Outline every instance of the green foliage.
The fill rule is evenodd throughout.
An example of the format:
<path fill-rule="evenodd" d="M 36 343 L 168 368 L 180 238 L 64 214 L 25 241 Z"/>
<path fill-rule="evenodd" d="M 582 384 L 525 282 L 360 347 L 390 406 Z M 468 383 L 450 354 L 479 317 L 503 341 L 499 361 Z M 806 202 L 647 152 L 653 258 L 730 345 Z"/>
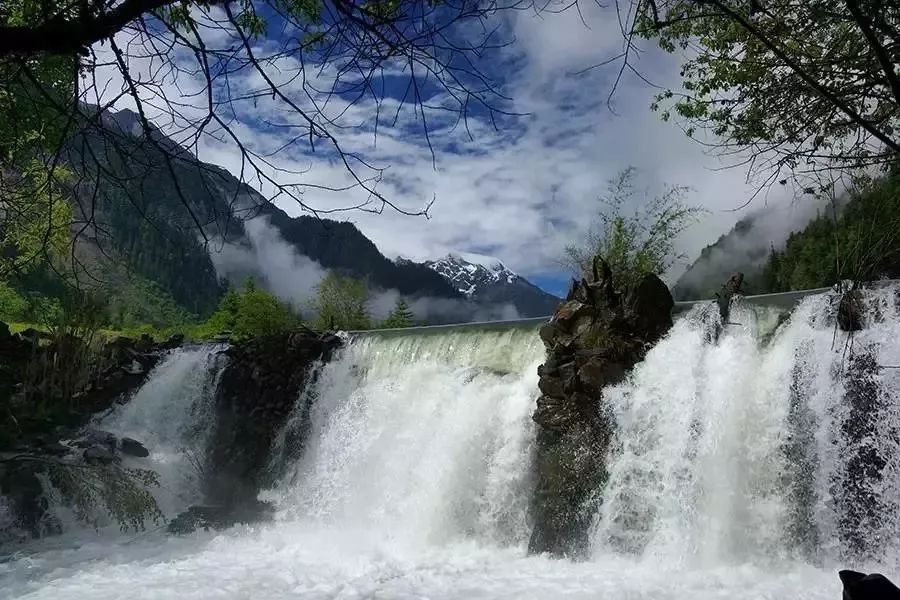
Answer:
<path fill-rule="evenodd" d="M 58 55 L 0 59 L 0 183 L 0 278 L 8 277 L 11 273 L 32 268 L 42 260 L 51 260 L 64 254 L 69 242 L 69 228 L 72 218 L 71 209 L 63 197 L 63 187 L 71 175 L 69 171 L 55 161 L 54 156 L 71 130 L 71 123 L 60 115 L 59 106 L 72 106 L 76 89 L 76 58 Z M 11 26 L 28 26 L 41 22 L 45 9 L 54 3 L 35 0 L 0 1 L 0 24 Z"/>
<path fill-rule="evenodd" d="M 880 277 L 900 277 L 900 177 L 893 176 L 885 179 L 861 184 L 851 192 L 851 199 L 837 219 L 833 215 L 821 215 L 809 223 L 804 230 L 790 235 L 782 252 L 772 251 L 763 271 L 763 280 L 767 282 L 768 291 L 783 291 L 821 287 L 833 284 L 842 279 L 870 280 Z"/>
<path fill-rule="evenodd" d="M 249 278 L 241 292 L 229 289 L 220 302 L 219 307 L 207 321 L 195 329 L 195 336 L 202 338 L 209 338 L 226 331 L 231 332 L 232 339 L 243 339 L 272 334 L 298 327 L 300 319 L 291 307 L 282 303 L 271 294 L 257 287 Z"/>
<path fill-rule="evenodd" d="M 900 123 L 900 101 L 892 91 L 888 75 L 897 67 L 896 44 L 891 45 L 888 71 L 880 60 L 878 47 L 864 33 L 864 26 L 890 29 L 898 16 L 896 3 L 870 5 L 832 0 L 793 1 L 789 0 L 725 0 L 721 2 L 702 2 L 694 0 L 658 0 L 640 3 L 635 26 L 638 35 L 657 40 L 662 49 L 686 56 L 681 69 L 683 92 L 670 90 L 660 93 L 653 105 L 665 121 L 676 115 L 689 123 L 689 135 L 696 126 L 706 128 L 722 139 L 725 149 L 748 148 L 752 153 L 773 152 L 765 167 L 801 168 L 807 173 L 829 166 L 857 168 L 875 164 L 886 165 L 896 160 L 896 153 L 885 150 L 863 123 L 892 139 Z M 862 20 L 852 13 L 851 3 L 870 14 Z M 859 113 L 859 119 L 851 118 L 841 104 Z"/>
<path fill-rule="evenodd" d="M 403 298 L 398 298 L 394 308 L 385 320 L 380 325 L 381 328 L 402 328 L 412 326 L 414 322 L 414 316 L 407 303 Z"/>
<path fill-rule="evenodd" d="M 363 330 L 371 328 L 371 321 L 367 311 L 368 289 L 365 281 L 343 276 L 331 272 L 322 280 L 317 289 L 317 296 L 313 303 L 313 309 L 317 316 L 313 325 L 315 329 L 324 330 Z"/>
<path fill-rule="evenodd" d="M 18 320 L 24 318 L 28 305 L 28 301 L 6 282 L 0 281 L 0 318 L 8 320 Z"/>
<path fill-rule="evenodd" d="M 147 332 L 169 328 L 182 328 L 197 321 L 196 315 L 189 313 L 156 283 L 133 274 L 123 282 L 115 286 L 110 295 L 106 311 L 110 317 L 106 324 L 116 329 L 129 330 L 145 326 Z"/>
<path fill-rule="evenodd" d="M 89 150 L 84 159 L 94 155 L 104 157 L 103 170 L 110 175 L 99 179 L 95 190 L 92 185 L 80 185 L 74 190 L 77 196 L 93 201 L 96 192 L 96 210 L 110 233 L 107 250 L 126 263 L 133 275 L 155 283 L 190 313 L 206 318 L 214 311 L 224 291 L 217 276 L 207 248 L 198 237 L 198 232 L 183 203 L 187 202 L 200 220 L 221 232 L 227 228 L 230 217 L 226 207 L 208 192 L 228 183 L 224 176 L 209 172 L 194 164 L 176 162 L 174 179 L 164 166 L 165 162 L 160 152 L 147 144 L 123 143 L 123 150 L 114 148 L 95 131 L 75 141 Z"/>
<path fill-rule="evenodd" d="M 49 335 L 50 340 L 45 352 L 36 352 L 27 366 L 21 392 L 20 407 L 32 416 L 74 408 L 78 403 L 77 393 L 85 388 L 93 376 L 104 368 L 101 352 L 102 341 L 98 334 L 104 318 L 103 304 L 99 298 L 81 290 L 73 290 L 61 299 L 37 298 L 32 308 L 40 318 L 39 324 Z"/>
<path fill-rule="evenodd" d="M 633 183 L 635 168 L 627 168 L 610 182 L 607 193 L 600 198 L 601 208 L 591 229 L 581 243 L 566 247 L 564 261 L 569 267 L 587 277 L 591 276 L 593 257 L 600 256 L 609 264 L 616 289 L 624 289 L 649 273 L 661 275 L 676 261 L 684 257 L 675 251 L 675 239 L 702 213 L 701 209 L 685 205 L 682 200 L 687 188 L 670 186 L 660 195 L 645 201 L 634 210 L 633 214 L 626 214 L 626 210 L 635 204 L 637 196 Z"/>
<path fill-rule="evenodd" d="M 122 468 L 116 465 L 86 465 L 47 461 L 47 476 L 65 503 L 72 507 L 77 518 L 94 526 L 98 526 L 100 510 L 114 519 L 123 531 L 142 531 L 148 519 L 157 525 L 163 516 L 152 494 L 148 489 L 159 486 L 159 476 L 151 470 Z"/>
<path fill-rule="evenodd" d="M 0 277 L 8 276 L 13 273 L 24 272 L 66 255 L 70 242 L 69 228 L 72 220 L 72 210 L 60 187 L 60 183 L 68 171 L 58 167 L 51 173 L 39 160 L 31 160 L 17 167 L 16 175 L 0 180 L 0 194 L 4 198 L 0 208 Z"/>

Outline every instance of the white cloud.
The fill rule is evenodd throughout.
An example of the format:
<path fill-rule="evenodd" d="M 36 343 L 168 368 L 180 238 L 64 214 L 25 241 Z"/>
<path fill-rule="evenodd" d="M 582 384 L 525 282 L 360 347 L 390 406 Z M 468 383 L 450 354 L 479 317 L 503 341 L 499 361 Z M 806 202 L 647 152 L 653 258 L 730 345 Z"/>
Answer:
<path fill-rule="evenodd" d="M 212 243 L 210 255 L 218 275 L 240 286 L 245 278 L 252 277 L 259 280 L 273 294 L 301 311 L 307 309 L 316 294 L 316 288 L 325 275 L 325 271 L 318 262 L 296 252 L 293 246 L 284 241 L 270 225 L 267 218 L 261 217 L 244 222 L 247 240 L 245 244 L 223 243 Z"/>
<path fill-rule="evenodd" d="M 512 98 L 510 110 L 529 114 L 516 120 L 501 119 L 505 128 L 496 133 L 484 115 L 473 114 L 470 123 L 474 141 L 442 111 L 426 110 L 436 154 L 436 170 L 421 131 L 421 116 L 408 106 L 400 107 L 398 123 L 391 123 L 399 104 L 395 98 L 384 98 L 376 143 L 373 134 L 376 103 L 369 97 L 354 104 L 337 95 L 322 105 L 323 96 L 307 95 L 296 75 L 302 66 L 292 58 L 279 58 L 266 71 L 305 109 L 323 108 L 319 122 L 334 118 L 340 127 L 331 127 L 345 149 L 386 168 L 377 190 L 406 211 L 418 211 L 436 196 L 429 219 L 401 215 L 389 209 L 380 214 L 354 211 L 333 216 L 351 220 L 387 254 L 424 260 L 458 250 L 489 253 L 524 275 L 559 271 L 556 261 L 564 246 L 587 230 L 605 182 L 626 166 L 636 165 L 646 186 L 656 190 L 665 182 L 692 187 L 689 202 L 707 207 L 711 213 L 678 243 L 687 254 L 694 255 L 742 215 L 734 211 L 756 191 L 740 169 L 721 170 L 724 165 L 670 123 L 664 123 L 648 108 L 657 90 L 625 71 L 608 110 L 606 101 L 617 73 L 618 63 L 576 74 L 620 52 L 622 44 L 614 9 L 588 4 L 582 14 L 587 27 L 576 12 L 516 12 L 503 17 L 518 42 L 496 54 L 505 92 Z M 341 188 L 349 183 L 346 170 L 322 140 L 316 153 L 309 152 L 303 124 L 282 101 L 265 96 L 235 102 L 235 128 L 257 153 L 276 153 L 268 159 L 279 169 L 266 170 L 279 183 Z M 643 74 L 662 85 L 677 84 L 677 60 L 647 46 L 632 58 Z M 323 210 L 366 202 L 367 194 L 358 189 L 337 193 L 306 186 L 302 197 L 304 204 Z M 236 147 L 208 136 L 200 140 L 199 157 L 239 173 L 243 165 Z M 237 96 L 265 87 L 260 74 L 247 69 L 229 76 L 230 93 Z M 203 82 L 180 81 L 165 80 L 157 93 L 169 95 L 197 91 Z M 305 82 L 327 90 L 336 72 L 329 66 L 316 74 L 307 67 Z M 301 212 L 297 204 L 283 196 L 276 202 L 291 214 Z M 187 124 L 159 124 L 171 133 Z M 255 181 L 264 193 L 273 194 L 272 185 Z M 135 68 L 149 72 L 151 65 L 137 62 Z M 216 43 L 231 43 L 220 31 Z M 272 127 L 265 123 L 283 123 L 291 127 Z M 187 111 L 188 120 L 203 111 Z M 784 197 L 772 196 L 769 200 L 783 203 Z M 362 176 L 375 173 L 360 166 Z"/>

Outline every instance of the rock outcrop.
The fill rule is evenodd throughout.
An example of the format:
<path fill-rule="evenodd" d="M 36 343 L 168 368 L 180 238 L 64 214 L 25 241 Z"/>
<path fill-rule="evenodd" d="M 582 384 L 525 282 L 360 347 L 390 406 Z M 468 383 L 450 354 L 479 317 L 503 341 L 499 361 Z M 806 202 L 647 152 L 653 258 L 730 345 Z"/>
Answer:
<path fill-rule="evenodd" d="M 330 333 L 318 333 L 304 329 L 258 338 L 235 344 L 226 351 L 229 362 L 222 375 L 217 389 L 216 404 L 217 421 L 208 452 L 206 491 L 207 501 L 216 505 L 241 506 L 254 502 L 260 486 L 264 482 L 265 470 L 274 438 L 284 426 L 303 387 L 312 383 L 316 375 L 315 366 L 327 361 L 342 343 L 342 339 Z"/>
<path fill-rule="evenodd" d="M 878 573 L 866 574 L 850 570 L 840 570 L 839 577 L 843 586 L 843 600 L 900 600 L 900 589 L 883 575 Z"/>
<path fill-rule="evenodd" d="M 109 408 L 115 401 L 137 389 L 166 351 L 181 343 L 176 337 L 164 343 L 157 343 L 146 335 L 138 340 L 120 337 L 86 354 L 85 345 L 77 338 L 68 335 L 54 336 L 28 329 L 20 334 L 10 334 L 8 327 L 0 322 L 0 408 L 6 407 L 0 413 L 0 450 L 32 445 L 33 438 L 45 438 L 49 436 L 71 435 L 95 413 Z"/>
<path fill-rule="evenodd" d="M 139 387 L 165 352 L 181 343 L 176 337 L 160 345 L 147 336 L 138 339 L 118 338 L 88 353 L 84 342 L 70 335 L 51 336 L 33 329 L 11 335 L 6 324 L 0 323 L 0 493 L 11 510 L 9 531 L 0 530 L 0 542 L 7 537 L 22 535 L 37 537 L 58 532 L 60 525 L 47 514 L 47 501 L 39 477 L 52 464 L 114 465 L 121 461 L 120 453 L 138 457 L 148 456 L 149 452 L 139 441 L 126 438 L 119 439 L 107 432 L 81 429 L 96 413 L 107 409 Z"/>
<path fill-rule="evenodd" d="M 863 329 L 865 307 L 861 291 L 854 287 L 841 294 L 838 305 L 837 318 L 838 325 L 842 331 L 849 332 L 859 331 Z"/>
<path fill-rule="evenodd" d="M 633 366 L 642 360 L 651 346 L 671 328 L 674 302 L 665 284 L 655 275 L 646 275 L 630 290 L 615 290 L 608 265 L 599 260 L 595 264 L 593 280 L 574 281 L 566 299 L 549 323 L 542 327 L 540 335 L 547 349 L 547 361 L 538 369 L 541 394 L 533 418 L 538 426 L 536 472 L 536 486 L 532 503 L 533 531 L 528 550 L 537 553 L 546 552 L 556 555 L 577 556 L 586 549 L 589 525 L 601 501 L 599 494 L 607 475 L 605 462 L 613 430 L 603 403 L 603 387 L 621 382 Z"/>
<path fill-rule="evenodd" d="M 194 532 L 198 529 L 209 530 L 222 530 L 240 523 L 252 523 L 262 521 L 271 520 L 274 514 L 274 507 L 268 503 L 256 500 L 250 500 L 238 506 L 200 505 L 192 506 L 170 521 L 167 526 L 167 532 L 175 534 L 185 534 Z"/>

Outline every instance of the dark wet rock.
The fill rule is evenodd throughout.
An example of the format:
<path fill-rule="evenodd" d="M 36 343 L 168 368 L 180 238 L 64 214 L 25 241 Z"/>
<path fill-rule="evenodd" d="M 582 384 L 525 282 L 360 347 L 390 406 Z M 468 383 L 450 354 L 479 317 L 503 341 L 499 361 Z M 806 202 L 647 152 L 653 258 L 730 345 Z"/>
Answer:
<path fill-rule="evenodd" d="M 40 448 L 41 452 L 54 456 L 63 456 L 72 452 L 72 448 L 59 442 L 51 442 L 44 445 Z"/>
<path fill-rule="evenodd" d="M 672 325 L 671 313 L 674 307 L 674 301 L 668 288 L 658 277 L 650 276 L 642 279 L 630 297 L 627 308 L 628 312 L 626 316 L 631 331 L 640 338 L 655 340 L 665 334 Z"/>
<path fill-rule="evenodd" d="M 200 505 L 192 506 L 170 521 L 167 527 L 169 533 L 178 534 L 189 534 L 199 529 L 208 530 L 222 530 L 240 523 L 244 524 L 271 520 L 274 514 L 274 507 L 266 502 L 255 500 L 234 506 Z"/>
<path fill-rule="evenodd" d="M 578 379 L 580 383 L 585 389 L 595 393 L 600 393 L 605 386 L 610 385 L 614 385 L 624 380 L 626 373 L 626 367 L 620 362 L 615 360 L 611 360 L 601 355 L 595 355 L 583 361 L 578 368 Z"/>
<path fill-rule="evenodd" d="M 543 376 L 539 378 L 538 386 L 543 395 L 552 397 L 561 398 L 565 397 L 565 392 L 563 382 L 559 377 L 549 376 Z"/>
<path fill-rule="evenodd" d="M 13 525 L 35 538 L 39 537 L 47 531 L 47 513 L 48 503 L 44 495 L 42 485 L 35 472 L 28 463 L 20 462 L 11 464 L 0 472 L 0 488 L 5 496 L 14 516 Z"/>
<path fill-rule="evenodd" d="M 731 298 L 742 293 L 742 287 L 744 279 L 744 274 L 740 272 L 736 272 L 728 279 L 716 295 L 717 299 L 717 304 L 719 308 L 721 320 L 723 324 L 728 322 L 730 311 Z"/>
<path fill-rule="evenodd" d="M 238 505 L 256 497 L 260 486 L 264 483 L 274 437 L 282 430 L 296 403 L 302 389 L 313 382 L 317 374 L 315 367 L 325 362 L 342 343 L 341 338 L 329 333 L 321 333 L 300 329 L 234 344 L 225 352 L 229 362 L 222 374 L 216 397 L 216 426 L 210 441 L 207 466 L 211 475 L 206 482 L 207 500 L 215 504 Z"/>
<path fill-rule="evenodd" d="M 124 454 L 141 458 L 149 456 L 150 452 L 142 443 L 132 438 L 126 437 L 119 438 L 118 449 Z"/>
<path fill-rule="evenodd" d="M 141 362 L 135 359 L 136 360 L 132 360 L 130 364 L 122 366 L 122 370 L 128 375 L 143 375 L 146 371 Z"/>
<path fill-rule="evenodd" d="M 843 585 L 843 600 L 900 600 L 900 589 L 882 574 L 866 574 L 850 570 L 840 570 L 839 577 Z"/>
<path fill-rule="evenodd" d="M 168 349 L 174 349 L 182 346 L 184 342 L 184 334 L 174 334 L 167 339 L 163 344 L 161 344 L 163 348 Z"/>
<path fill-rule="evenodd" d="M 87 462 L 92 462 L 102 464 L 112 464 L 117 458 L 115 453 L 105 446 L 95 445 L 84 450 L 83 457 Z"/>
<path fill-rule="evenodd" d="M 858 331 L 863 329 L 863 316 L 864 308 L 862 295 L 859 290 L 855 289 L 847 292 L 842 295 L 838 305 L 837 320 L 839 326 L 842 331 L 849 332 Z"/>
<path fill-rule="evenodd" d="M 531 505 L 534 527 L 529 546 L 529 552 L 576 556 L 587 550 L 589 526 L 601 500 L 599 493 L 607 476 L 605 461 L 612 435 L 612 425 L 603 406 L 603 389 L 624 380 L 631 368 L 643 359 L 647 351 L 672 326 L 671 311 L 674 303 L 664 283 L 652 274 L 642 278 L 631 290 L 614 290 L 608 265 L 597 260 L 592 281 L 574 280 L 564 303 L 550 322 L 541 328 L 540 335 L 547 351 L 547 361 L 538 369 L 540 394 L 533 418 L 537 425 L 536 483 Z"/>
<path fill-rule="evenodd" d="M 110 450 L 115 449 L 117 440 L 116 436 L 112 433 L 104 430 L 92 429 L 87 429 L 83 434 L 81 439 L 75 442 L 80 447 L 102 446 Z"/>
<path fill-rule="evenodd" d="M 891 511 L 893 499 L 884 495 L 884 477 L 889 458 L 881 441 L 885 408 L 893 401 L 882 393 L 879 368 L 875 350 L 871 347 L 855 349 L 856 354 L 849 359 L 845 379 L 843 403 L 847 408 L 841 423 L 840 453 L 843 469 L 839 470 L 840 476 L 832 481 L 835 506 L 839 519 L 839 537 L 848 556 L 855 559 L 866 558 L 876 560 L 889 550 L 874 541 L 880 538 L 881 519 Z"/>

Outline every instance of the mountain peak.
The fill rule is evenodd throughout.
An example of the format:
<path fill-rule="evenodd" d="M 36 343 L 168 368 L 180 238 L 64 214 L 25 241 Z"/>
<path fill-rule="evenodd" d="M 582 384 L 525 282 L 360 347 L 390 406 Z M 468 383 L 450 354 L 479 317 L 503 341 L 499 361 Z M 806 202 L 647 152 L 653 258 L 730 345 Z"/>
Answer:
<path fill-rule="evenodd" d="M 474 297 L 480 291 L 489 286 L 500 283 L 512 284 L 521 277 L 504 266 L 502 262 L 493 257 L 477 254 L 452 252 L 435 261 L 426 261 L 424 264 L 441 275 L 447 280 L 461 293 L 469 297 Z"/>
<path fill-rule="evenodd" d="M 471 253 L 453 252 L 439 259 L 425 262 L 425 266 L 438 273 L 463 295 L 478 303 L 495 304 L 510 304 L 524 317 L 546 316 L 553 313 L 560 299 L 545 292 L 505 266 L 501 261 L 494 257 Z"/>

